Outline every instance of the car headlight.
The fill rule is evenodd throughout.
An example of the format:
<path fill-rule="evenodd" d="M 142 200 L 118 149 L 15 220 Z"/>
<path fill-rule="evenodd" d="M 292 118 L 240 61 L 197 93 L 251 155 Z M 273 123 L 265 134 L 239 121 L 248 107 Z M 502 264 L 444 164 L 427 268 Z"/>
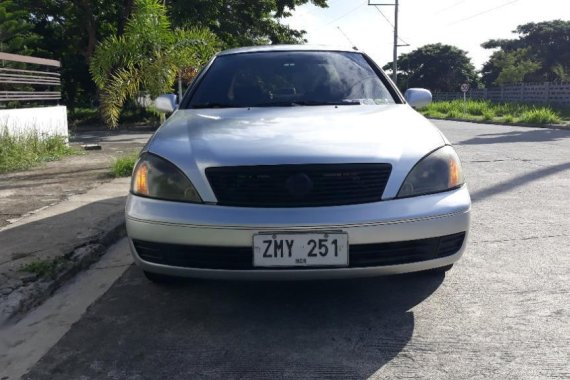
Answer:
<path fill-rule="evenodd" d="M 131 184 L 131 192 L 137 195 L 166 200 L 198 203 L 202 203 L 200 196 L 191 182 L 175 165 L 164 159 L 152 154 L 144 153 L 139 159 L 134 169 Z"/>
<path fill-rule="evenodd" d="M 460 161 L 454 149 L 450 146 L 444 146 L 425 157 L 419 162 L 414 167 L 407 176 L 398 193 L 397 198 L 401 198 L 415 196 L 430 194 L 454 189 L 459 187 L 465 183 Z"/>

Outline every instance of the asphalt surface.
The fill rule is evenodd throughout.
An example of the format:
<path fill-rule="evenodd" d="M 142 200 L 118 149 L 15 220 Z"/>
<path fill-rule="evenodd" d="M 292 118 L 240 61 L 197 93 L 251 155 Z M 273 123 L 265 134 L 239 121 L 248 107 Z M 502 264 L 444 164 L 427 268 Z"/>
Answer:
<path fill-rule="evenodd" d="M 436 122 L 456 147 L 462 159 L 473 200 L 473 223 L 469 246 L 462 260 L 445 276 L 408 275 L 345 281 L 283 283 L 190 282 L 173 286 L 158 286 L 148 283 L 136 267 L 132 267 L 102 296 L 49 352 L 28 372 L 27 379 L 290 378 L 356 378 L 505 379 L 570 378 L 570 131 L 510 127 L 451 122 Z"/>

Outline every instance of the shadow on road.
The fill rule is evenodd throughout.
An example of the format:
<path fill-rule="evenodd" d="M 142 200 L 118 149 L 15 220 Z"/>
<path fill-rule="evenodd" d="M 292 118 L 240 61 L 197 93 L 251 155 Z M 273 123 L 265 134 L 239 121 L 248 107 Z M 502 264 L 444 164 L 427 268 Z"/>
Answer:
<path fill-rule="evenodd" d="M 495 144 L 510 143 L 533 142 L 547 142 L 563 140 L 563 139 L 570 138 L 570 131 L 566 130 L 544 129 L 529 129 L 527 130 L 520 130 L 509 132 L 490 134 L 480 134 L 470 139 L 456 143 L 455 145 L 472 145 Z"/>
<path fill-rule="evenodd" d="M 124 218 L 124 207 L 126 196 L 112 197 L 112 193 L 108 191 L 107 195 L 99 198 L 88 196 L 84 198 L 78 197 L 67 203 L 61 203 L 38 213 L 39 219 L 35 220 L 24 219 L 22 223 L 0 229 L 0 280 L 7 282 L 0 284 L 0 289 L 7 287 L 12 288 L 23 286 L 22 282 L 18 280 L 21 274 L 20 270 L 24 265 L 32 263 L 47 263 L 55 259 L 69 258 L 76 248 L 95 242 L 106 244 L 111 240 L 116 238 L 116 233 L 122 225 Z M 36 293 L 48 291 L 43 288 Z M 12 280 L 18 285 L 12 286 Z M 0 218 L 0 228 L 3 222 Z M 123 192 L 118 189 L 117 193 Z M 29 302 L 24 299 L 23 303 Z"/>
<path fill-rule="evenodd" d="M 419 274 L 357 280 L 310 282 L 219 282 L 202 281 L 164 287 L 151 284 L 142 275 L 138 268 L 132 267 L 125 274 L 33 369 L 28 379 L 108 378 L 116 375 L 121 378 L 261 378 L 365 378 L 372 375 L 402 350 L 411 338 L 414 328 L 414 315 L 410 309 L 430 296 L 443 281 L 444 275 L 431 276 Z"/>
<path fill-rule="evenodd" d="M 501 182 L 491 186 L 471 193 L 472 202 L 477 202 L 481 200 L 501 193 L 506 192 L 518 187 L 524 186 L 530 182 L 536 181 L 549 176 L 555 175 L 570 169 L 570 162 L 560 164 L 539 169 L 526 174 L 521 175 L 507 181 Z"/>

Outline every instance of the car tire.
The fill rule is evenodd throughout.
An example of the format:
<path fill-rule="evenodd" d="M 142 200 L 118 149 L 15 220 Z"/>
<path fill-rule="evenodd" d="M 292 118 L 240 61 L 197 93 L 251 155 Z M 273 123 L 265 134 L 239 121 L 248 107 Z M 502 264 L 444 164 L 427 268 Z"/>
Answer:
<path fill-rule="evenodd" d="M 152 272 L 143 271 L 146 278 L 150 281 L 156 284 L 170 284 L 175 283 L 178 279 L 178 278 L 171 276 L 166 275 Z"/>

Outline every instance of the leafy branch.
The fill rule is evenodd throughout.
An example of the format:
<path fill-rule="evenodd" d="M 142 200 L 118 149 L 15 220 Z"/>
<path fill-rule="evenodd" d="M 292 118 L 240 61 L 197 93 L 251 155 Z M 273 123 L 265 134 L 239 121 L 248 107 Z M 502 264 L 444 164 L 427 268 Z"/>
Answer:
<path fill-rule="evenodd" d="M 111 128 L 116 128 L 122 108 L 127 100 L 136 98 L 140 91 L 144 91 L 154 97 L 171 90 L 179 73 L 190 68 L 195 69 L 205 64 L 221 45 L 217 37 L 206 28 L 178 29 L 172 30 L 166 8 L 156 0 L 135 0 L 133 13 L 125 25 L 124 35 L 108 37 L 97 46 L 90 64 L 90 72 L 95 83 L 99 89 L 100 111 L 106 124 Z"/>

